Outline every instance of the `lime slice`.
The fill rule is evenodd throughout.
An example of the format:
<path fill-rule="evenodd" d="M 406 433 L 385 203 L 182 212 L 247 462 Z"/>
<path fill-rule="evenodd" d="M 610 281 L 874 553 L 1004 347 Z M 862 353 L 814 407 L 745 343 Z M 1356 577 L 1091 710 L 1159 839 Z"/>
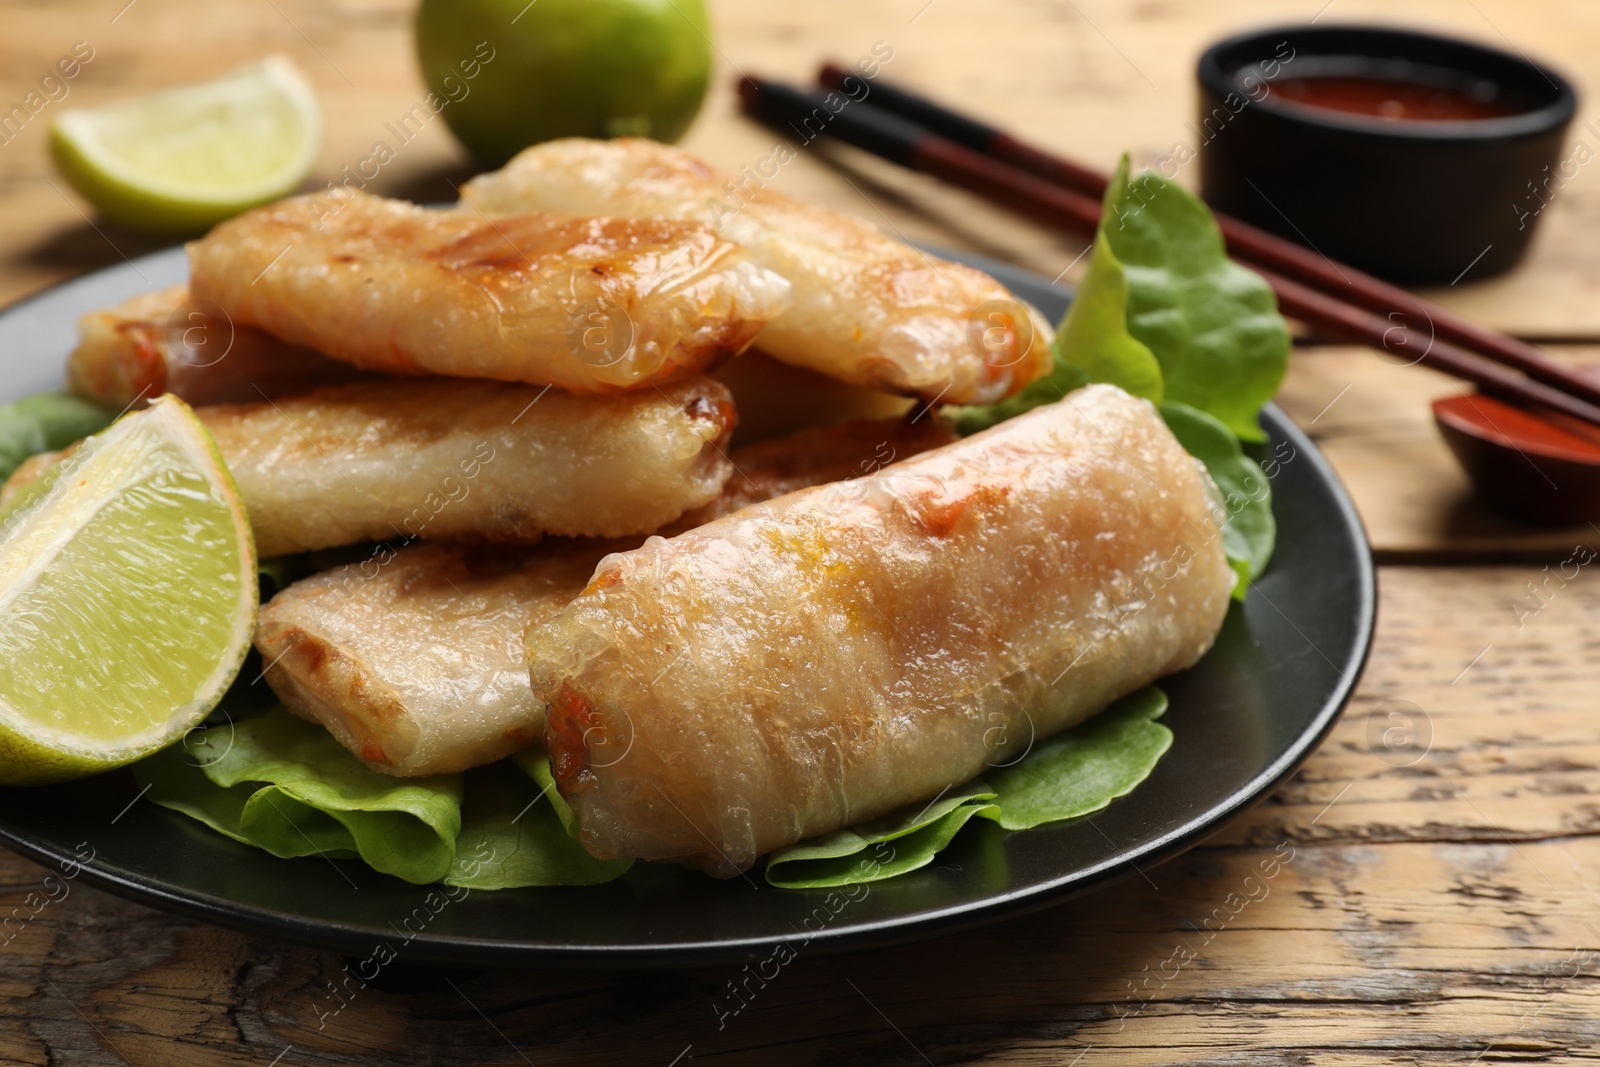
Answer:
<path fill-rule="evenodd" d="M 254 546 L 247 516 L 215 445 L 190 408 L 167 395 L 88 440 L 15 495 L 0 514 L 0 743 L 0 784 L 27 785 L 79 777 L 133 761 L 178 739 L 208 714 L 237 673 L 251 640 L 258 595 Z"/>
<path fill-rule="evenodd" d="M 322 136 L 322 114 L 312 90 L 299 70 L 286 58 L 274 56 L 212 82 L 164 91 L 95 110 L 66 110 L 51 125 L 51 151 L 65 178 L 109 219 L 140 230 L 171 233 L 193 232 L 295 190 L 314 166 Z"/>

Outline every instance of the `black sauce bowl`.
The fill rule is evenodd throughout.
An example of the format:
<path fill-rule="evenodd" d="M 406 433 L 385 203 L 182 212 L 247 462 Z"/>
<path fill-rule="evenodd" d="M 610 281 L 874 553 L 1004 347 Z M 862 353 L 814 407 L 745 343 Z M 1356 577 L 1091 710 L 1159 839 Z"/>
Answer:
<path fill-rule="evenodd" d="M 1292 26 L 1240 35 L 1213 45 L 1198 61 L 1201 194 L 1214 207 L 1391 281 L 1424 285 L 1485 278 L 1512 268 L 1525 252 L 1544 205 L 1585 160 L 1561 158 L 1566 131 L 1576 110 L 1576 94 L 1568 81 L 1548 68 L 1496 49 L 1427 33 L 1362 26 Z M 1453 86 L 1516 110 L 1508 116 L 1451 121 L 1393 120 L 1297 104 L 1275 89 L 1289 78 L 1346 74 Z"/>

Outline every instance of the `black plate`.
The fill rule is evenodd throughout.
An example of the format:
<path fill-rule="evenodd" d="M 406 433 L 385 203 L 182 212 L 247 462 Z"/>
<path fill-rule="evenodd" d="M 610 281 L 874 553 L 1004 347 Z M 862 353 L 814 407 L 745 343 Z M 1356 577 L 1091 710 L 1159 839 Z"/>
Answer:
<path fill-rule="evenodd" d="M 61 786 L 0 790 L 0 840 L 51 868 L 93 850 L 83 880 L 156 908 L 367 958 L 383 942 L 409 964 L 642 966 L 736 959 L 809 940 L 812 951 L 840 951 L 923 937 L 1061 901 L 1182 852 L 1215 832 L 1278 786 L 1322 740 L 1353 690 L 1368 651 L 1375 616 L 1375 578 L 1363 530 L 1347 495 L 1312 444 L 1276 408 L 1263 416 L 1280 465 L 1273 484 L 1280 532 L 1276 559 L 1243 604 L 1233 607 L 1216 647 L 1196 668 L 1164 681 L 1176 743 L 1145 784 L 1090 819 L 1011 834 L 975 819 L 930 868 L 851 892 L 779 891 L 745 878 L 719 882 L 687 870 L 642 864 L 608 886 L 476 892 L 449 902 L 436 887 L 414 887 L 350 861 L 279 860 L 141 799 L 126 771 Z M 70 282 L 0 314 L 0 401 L 58 386 L 78 315 L 143 290 L 184 280 L 184 256 L 176 248 Z M 1001 264 L 977 261 L 1054 319 L 1067 306 L 1068 292 Z"/>

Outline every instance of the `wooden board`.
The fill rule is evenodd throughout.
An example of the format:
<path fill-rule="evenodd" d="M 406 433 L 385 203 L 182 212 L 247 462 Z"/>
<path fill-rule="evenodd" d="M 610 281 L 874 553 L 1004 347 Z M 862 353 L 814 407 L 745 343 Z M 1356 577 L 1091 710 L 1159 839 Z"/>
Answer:
<path fill-rule="evenodd" d="M 1297 349 L 1277 402 L 1318 444 L 1353 495 L 1379 562 L 1430 559 L 1544 558 L 1566 555 L 1579 543 L 1600 544 L 1600 532 L 1587 524 L 1567 527 L 1536 526 L 1496 514 L 1478 501 L 1466 476 L 1451 455 L 1433 420 L 1430 401 L 1468 388 L 1459 381 L 1364 348 L 1312 347 Z M 1566 346 L 1551 352 L 1568 362 L 1585 363 L 1600 359 L 1600 349 Z M 1528 477 L 1544 477 L 1530 461 Z"/>
<path fill-rule="evenodd" d="M 1357 700 L 1329 740 L 1287 787 L 1206 846 L 1086 899 L 955 937 L 835 959 L 799 955 L 763 985 L 750 979 L 742 1010 L 727 987 L 748 981 L 739 966 L 650 975 L 554 973 L 391 975 L 395 984 L 429 982 L 418 991 L 345 988 L 341 958 L 179 921 L 77 885 L 0 946 L 0 1064 L 269 1064 L 392 1065 L 694 1063 L 1052 1064 L 1429 1064 L 1590 1062 L 1600 1039 L 1600 752 L 1593 719 L 1593 664 L 1600 653 L 1600 580 L 1583 574 L 1520 627 L 1506 605 L 1524 593 L 1527 568 L 1390 568 L 1384 572 L 1378 644 Z M 20 905 L 46 872 L 10 855 L 1 859 L 0 917 Z"/>

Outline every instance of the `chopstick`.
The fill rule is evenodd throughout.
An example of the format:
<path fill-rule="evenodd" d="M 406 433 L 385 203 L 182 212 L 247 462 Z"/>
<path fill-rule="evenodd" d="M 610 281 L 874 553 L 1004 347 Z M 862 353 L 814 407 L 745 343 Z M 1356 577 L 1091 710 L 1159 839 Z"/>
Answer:
<path fill-rule="evenodd" d="M 832 137 L 909 168 L 933 175 L 1060 229 L 1092 237 L 1102 215 L 1099 199 L 1085 190 L 1096 186 L 1103 191 L 1108 179 L 1062 160 L 1057 178 L 1075 171 L 1082 189 L 1048 179 L 1009 160 L 983 154 L 901 115 L 856 101 L 835 112 L 824 104 L 822 96 L 748 76 L 740 81 L 740 94 L 747 111 L 760 120 L 810 140 L 822 135 Z M 1478 385 L 1483 391 L 1509 401 L 1543 405 L 1600 426 L 1600 384 L 1590 382 L 1526 346 L 1507 338 L 1499 339 L 1525 349 L 1513 362 L 1498 352 L 1491 354 L 1440 337 L 1439 318 L 1455 318 L 1398 289 L 1406 304 L 1434 320 L 1430 335 L 1349 300 L 1341 279 L 1337 295 L 1326 291 L 1326 274 L 1310 284 L 1285 275 L 1284 263 L 1297 264 L 1302 276 L 1323 266 L 1313 255 L 1257 229 L 1253 232 L 1292 250 L 1269 265 L 1250 261 L 1276 292 L 1283 311 L 1339 338 L 1368 345 Z M 975 141 L 987 127 L 946 111 L 945 127 Z M 921 117 L 944 110 L 897 90 L 909 114 Z M 1456 318 L 1475 334 L 1500 337 Z M 1537 370 L 1526 377 L 1501 364 Z M 874 81 L 871 96 L 885 95 L 883 84 Z M 1022 153 L 1040 154 L 1024 145 Z"/>
<path fill-rule="evenodd" d="M 1429 332 L 1489 359 L 1516 368 L 1532 378 L 1600 405 L 1600 383 L 1549 359 L 1531 345 L 1482 326 L 1378 278 L 1219 211 L 1214 215 L 1233 259 L 1266 268 L 1384 316 L 1431 323 Z M 873 106 L 906 118 L 934 133 L 983 155 L 1000 159 L 1054 183 L 1100 200 L 1109 182 L 1107 176 L 1054 154 L 899 87 L 873 79 L 868 96 Z M 824 63 L 817 77 L 823 85 L 843 90 L 847 79 L 861 80 L 836 64 Z"/>

